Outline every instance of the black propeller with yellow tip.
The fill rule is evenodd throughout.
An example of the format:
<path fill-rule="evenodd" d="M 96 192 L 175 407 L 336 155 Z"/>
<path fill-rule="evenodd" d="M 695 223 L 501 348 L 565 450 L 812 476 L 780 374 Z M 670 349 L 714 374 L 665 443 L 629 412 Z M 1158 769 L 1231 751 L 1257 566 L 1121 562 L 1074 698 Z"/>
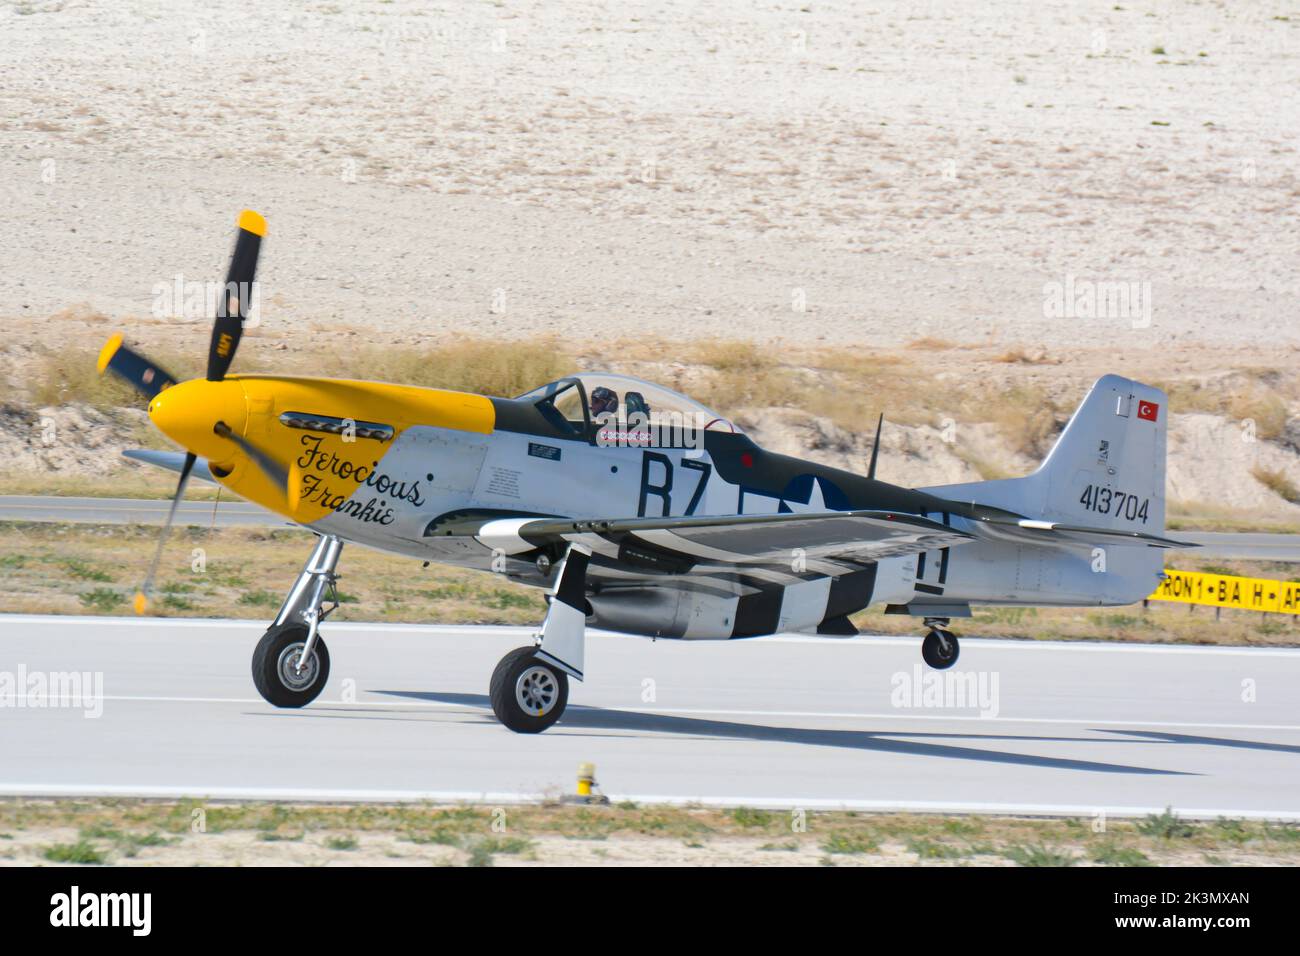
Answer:
<path fill-rule="evenodd" d="M 176 383 L 175 378 L 145 357 L 124 346 L 122 334 L 114 334 L 101 350 L 97 364 L 98 372 L 112 371 L 150 399 L 166 388 Z"/>
<path fill-rule="evenodd" d="M 253 210 L 243 210 L 238 219 L 238 231 L 223 293 L 219 299 L 211 336 L 206 376 L 208 381 L 219 382 L 225 377 L 235 356 L 253 296 L 253 287 L 262 240 L 266 233 L 266 220 Z M 112 371 L 151 401 L 176 382 L 175 378 L 149 359 L 126 346 L 119 334 L 113 336 L 101 351 L 97 364 L 99 372 Z M 175 493 L 144 583 L 135 597 L 134 606 L 137 613 L 144 613 L 169 532 L 197 458 L 195 453 L 187 452 Z M 288 473 L 274 458 L 235 432 L 224 421 L 216 421 L 213 432 L 233 442 L 276 484 L 286 489 L 286 498 L 290 497 Z"/>
<path fill-rule="evenodd" d="M 244 323 L 247 318 L 262 240 L 266 232 L 266 221 L 261 215 L 251 210 L 245 210 L 239 216 L 237 237 L 223 293 L 219 300 L 211 338 L 206 378 L 210 381 L 221 381 L 231 365 L 241 337 Z"/>
<path fill-rule="evenodd" d="M 134 598 L 133 607 L 137 614 L 144 614 L 148 607 L 149 597 L 152 591 L 153 583 L 174 518 L 197 458 L 193 452 L 187 452 L 174 496 L 148 571 L 144 581 Z"/>

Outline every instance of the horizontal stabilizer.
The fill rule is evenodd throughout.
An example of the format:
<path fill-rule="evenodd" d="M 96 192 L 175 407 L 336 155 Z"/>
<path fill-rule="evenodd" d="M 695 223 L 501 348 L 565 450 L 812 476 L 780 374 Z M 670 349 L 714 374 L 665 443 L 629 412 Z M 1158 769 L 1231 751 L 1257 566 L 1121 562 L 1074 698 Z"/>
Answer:
<path fill-rule="evenodd" d="M 981 526 L 989 528 L 996 536 L 1039 545 L 1071 542 L 1128 544 L 1170 549 L 1194 548 L 1201 546 L 1195 542 L 1175 540 L 1143 532 L 1092 527 L 1033 519 L 994 518 L 980 517 Z"/>

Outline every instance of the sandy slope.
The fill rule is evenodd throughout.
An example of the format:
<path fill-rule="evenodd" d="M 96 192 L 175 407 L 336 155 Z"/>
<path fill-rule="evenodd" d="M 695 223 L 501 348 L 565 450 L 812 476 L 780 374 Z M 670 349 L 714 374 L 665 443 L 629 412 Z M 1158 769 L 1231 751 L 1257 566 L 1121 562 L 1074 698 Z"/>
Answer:
<path fill-rule="evenodd" d="M 961 341 L 1149 349 L 1190 342 L 1289 347 L 1280 358 L 1294 361 L 1300 303 L 1297 154 L 1300 23 L 1284 3 L 1095 4 L 934 1 L 919 3 L 582 2 L 314 4 L 291 13 L 221 0 L 101 4 L 72 1 L 0 4 L 0 194 L 13 227 L 0 234 L 0 315 L 46 314 L 85 300 L 114 316 L 148 315 L 157 283 L 219 277 L 235 209 L 260 206 L 275 230 L 263 275 L 265 321 L 367 324 L 380 340 L 397 330 L 592 336 L 723 334 L 860 344 L 940 335 Z M 1153 328 L 1134 330 L 1126 319 L 1045 319 L 1043 285 L 1073 276 L 1152 283 Z"/>

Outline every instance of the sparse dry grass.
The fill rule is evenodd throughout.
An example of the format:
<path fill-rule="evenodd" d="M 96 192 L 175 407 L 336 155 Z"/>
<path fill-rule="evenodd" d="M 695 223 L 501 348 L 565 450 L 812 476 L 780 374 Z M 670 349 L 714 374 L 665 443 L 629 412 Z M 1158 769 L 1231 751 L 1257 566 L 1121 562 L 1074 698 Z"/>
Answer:
<path fill-rule="evenodd" d="M 142 578 L 159 531 L 157 527 L 0 523 L 0 612 L 128 614 L 130 597 Z M 310 534 L 302 530 L 245 528 L 213 529 L 174 527 L 160 569 L 151 613 L 159 616 L 262 618 L 272 616 L 312 547 Z M 335 620 L 531 624 L 540 621 L 546 610 L 541 591 L 510 583 L 496 575 L 434 566 L 422 570 L 419 562 L 356 546 L 345 548 L 339 569 L 344 604 L 335 614 Z M 202 548 L 206 565 L 201 573 L 191 570 L 194 548 Z"/>
<path fill-rule="evenodd" d="M 1042 349 L 1030 351 L 1023 348 L 1015 348 L 1004 352 L 994 358 L 993 361 L 1004 364 L 1026 364 L 1030 365 L 1059 364 L 1058 360 L 1052 360 Z"/>
<path fill-rule="evenodd" d="M 1281 471 L 1257 467 L 1252 470 L 1253 477 L 1270 490 L 1290 503 L 1300 504 L 1300 489 Z"/>
<path fill-rule="evenodd" d="M 1300 376 L 1293 370 L 1254 367 L 1238 369 L 1216 379 L 1166 382 L 1162 386 L 1169 396 L 1171 407 L 1183 412 L 1199 411 L 1226 417 L 1237 422 L 1253 421 L 1256 437 L 1265 440 L 1276 440 L 1285 434 L 1290 407 L 1300 400 Z"/>
<path fill-rule="evenodd" d="M 957 344 L 945 339 L 928 336 L 912 340 L 906 343 L 906 348 L 914 350 L 931 351 L 948 351 L 959 347 Z"/>
<path fill-rule="evenodd" d="M 1085 865 L 1292 864 L 1300 861 L 1300 828 L 1290 824 L 1236 820 L 1184 821 L 1169 812 L 1135 820 L 1112 819 L 1097 833 L 1091 819 L 987 817 L 780 809 L 671 807 L 635 805 L 577 806 L 556 800 L 502 808 L 467 805 L 306 805 L 201 801 L 97 800 L 59 801 L 16 799 L 0 801 L 0 862 L 22 865 L 68 858 L 80 862 L 138 865 L 235 865 L 251 861 L 306 864 L 399 862 L 467 865 L 599 863 L 605 861 L 706 865 L 712 863 L 775 865 Z"/>
<path fill-rule="evenodd" d="M 1045 453 L 1064 420 L 1061 411 L 1042 388 L 1024 386 L 1009 390 L 993 387 L 977 379 L 957 385 L 941 379 L 933 369 L 904 355 L 848 350 L 815 350 L 781 355 L 743 343 L 714 342 L 703 345 L 693 354 L 693 360 L 711 369 L 695 392 L 697 398 L 726 414 L 738 408 L 794 407 L 828 419 L 845 428 L 856 431 L 883 411 L 889 420 L 898 424 L 939 426 L 945 419 L 966 422 L 991 422 L 1001 430 L 1015 451 L 1037 457 Z"/>
<path fill-rule="evenodd" d="M 662 369 L 645 370 L 646 355 L 680 355 L 669 381 L 727 416 L 741 409 L 799 408 L 855 432 L 883 410 L 890 422 L 938 427 L 943 421 L 995 424 L 1014 452 L 1040 459 L 1082 395 L 1082 390 L 1051 389 L 1031 375 L 1023 384 L 1007 385 L 1007 374 L 945 374 L 927 354 L 957 347 L 941 339 L 920 338 L 902 350 L 826 349 L 780 350 L 745 341 L 712 340 L 681 347 L 646 348 L 591 341 L 572 353 L 554 340 L 519 341 L 461 338 L 427 346 L 371 347 L 320 354 L 307 348 L 266 353 L 273 343 L 251 332 L 242 347 L 240 368 L 405 383 L 511 397 L 581 368 L 597 367 L 660 379 Z M 1233 370 L 1213 380 L 1183 379 L 1164 383 L 1174 410 L 1198 410 L 1255 423 L 1257 437 L 1272 441 L 1284 435 L 1290 407 L 1300 402 L 1300 375 L 1280 369 L 1258 367 Z M 25 396 L 38 406 L 78 401 L 97 406 L 141 405 L 139 397 L 110 377 L 96 375 L 94 365 L 98 342 L 44 352 Z M 1038 368 L 1058 362 L 1042 353 L 1018 348 L 994 355 L 970 353 L 971 368 L 1022 365 Z M 191 354 L 145 348 L 170 371 L 181 377 L 201 374 L 202 341 Z M 1002 474 L 996 462 L 970 462 L 986 478 Z"/>
<path fill-rule="evenodd" d="M 528 343 L 520 342 L 469 339 L 427 349 L 368 348 L 342 355 L 335 354 L 325 365 L 326 374 L 335 377 L 381 381 L 506 397 L 513 397 L 574 371 L 574 359 L 553 340 L 545 339 Z"/>
<path fill-rule="evenodd" d="M 69 341 L 57 347 L 43 347 L 38 355 L 34 372 L 28 385 L 28 399 L 40 408 L 78 402 L 101 408 L 124 407 L 144 407 L 144 401 L 133 389 L 111 374 L 99 375 L 96 366 L 99 351 L 112 333 L 106 327 L 100 339 Z M 156 348 L 144 350 L 150 359 L 179 381 L 201 376 L 204 372 L 207 350 L 206 328 L 201 330 L 196 326 L 194 352 L 183 352 L 166 348 Z"/>
<path fill-rule="evenodd" d="M 978 474 L 982 480 L 989 481 L 1017 477 L 1016 473 L 1006 467 L 1004 463 L 976 454 L 966 447 L 959 444 L 954 446 L 954 451 L 956 455 L 972 467 Z"/>
<path fill-rule="evenodd" d="M 1072 640 L 1241 646 L 1273 646 L 1290 647 L 1300 645 L 1300 628 L 1290 616 L 1227 610 L 1216 620 L 1213 608 L 1202 607 L 1189 612 L 1189 605 L 1153 601 L 1147 609 L 1140 605 L 1101 609 L 1052 608 L 977 608 L 972 618 L 953 619 L 951 627 L 959 636 L 1004 638 L 1009 637 L 1043 640 Z M 865 633 L 921 636 L 924 629 L 916 619 L 900 615 L 885 615 L 881 609 L 855 614 L 851 620 Z"/>
<path fill-rule="evenodd" d="M 550 339 L 527 343 L 469 339 L 428 348 L 368 348 L 324 354 L 286 353 L 275 360 L 274 371 L 284 374 L 307 374 L 414 385 L 511 397 L 573 371 L 574 360 Z M 70 345 L 41 354 L 26 397 L 38 407 L 78 402 L 98 407 L 144 406 L 143 399 L 135 391 L 111 374 L 99 375 L 95 367 L 101 343 Z M 196 330 L 194 354 L 182 354 L 167 350 L 143 349 L 146 354 L 179 380 L 202 376 L 207 340 Z M 241 347 L 241 360 L 251 357 L 242 353 L 256 351 L 260 343 L 250 336 Z M 271 366 L 242 360 L 235 372 Z"/>
<path fill-rule="evenodd" d="M 973 421 L 990 421 L 998 427 L 1014 451 L 1034 459 L 1041 459 L 1049 449 L 1063 425 L 1068 412 L 1062 411 L 1042 389 L 1026 386 L 1005 391 L 994 401 L 988 401 L 975 405 L 970 413 Z"/>
<path fill-rule="evenodd" d="M 142 405 L 142 400 L 130 387 L 115 377 L 97 375 L 95 364 L 99 349 L 80 346 L 69 346 L 60 350 L 47 352 L 40 360 L 29 391 L 29 400 L 37 407 L 57 406 L 76 402 L 102 408 Z M 178 370 L 168 369 L 171 374 L 181 374 Z"/>
<path fill-rule="evenodd" d="M 1275 511 L 1244 509 L 1230 509 L 1214 503 L 1175 500 L 1169 502 L 1166 523 L 1167 530 L 1197 530 L 1213 532 L 1255 532 L 1289 534 L 1300 534 L 1300 524 L 1288 517 L 1280 519 Z"/>

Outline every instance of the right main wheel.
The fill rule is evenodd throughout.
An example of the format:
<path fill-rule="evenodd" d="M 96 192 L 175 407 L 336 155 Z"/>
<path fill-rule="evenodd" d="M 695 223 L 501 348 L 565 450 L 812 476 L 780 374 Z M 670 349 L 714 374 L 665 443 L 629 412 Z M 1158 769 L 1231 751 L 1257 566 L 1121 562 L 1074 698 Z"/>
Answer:
<path fill-rule="evenodd" d="M 536 647 L 523 647 L 512 651 L 505 655 L 495 668 L 490 681 L 489 695 L 494 714 L 503 725 L 517 733 L 538 733 L 548 728 L 560 718 L 567 704 L 568 690 L 568 678 L 566 673 L 536 657 Z"/>

